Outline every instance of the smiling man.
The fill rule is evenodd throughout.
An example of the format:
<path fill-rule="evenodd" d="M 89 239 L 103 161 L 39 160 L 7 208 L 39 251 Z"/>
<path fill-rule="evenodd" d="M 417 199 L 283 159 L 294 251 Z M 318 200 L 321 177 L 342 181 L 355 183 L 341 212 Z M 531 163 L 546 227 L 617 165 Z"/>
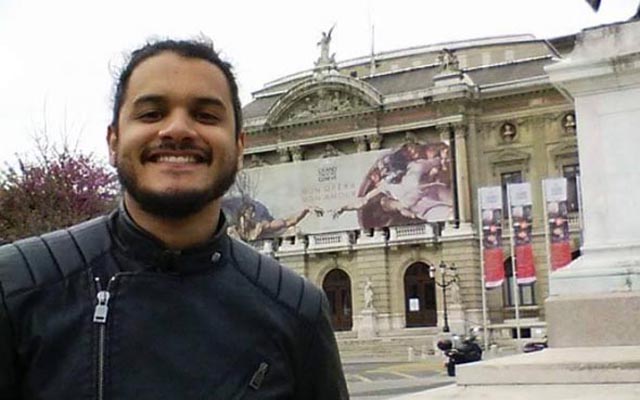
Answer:
<path fill-rule="evenodd" d="M 221 200 L 241 166 L 244 138 L 237 86 L 230 65 L 221 60 L 208 42 L 167 40 L 148 44 L 133 53 L 116 84 L 113 118 L 107 133 L 110 157 L 123 187 L 123 199 L 118 209 L 106 216 L 66 229 L 0 247 L 0 399 L 347 399 L 348 395 L 324 294 L 309 282 L 269 258 L 227 236 L 225 218 L 221 211 Z"/>

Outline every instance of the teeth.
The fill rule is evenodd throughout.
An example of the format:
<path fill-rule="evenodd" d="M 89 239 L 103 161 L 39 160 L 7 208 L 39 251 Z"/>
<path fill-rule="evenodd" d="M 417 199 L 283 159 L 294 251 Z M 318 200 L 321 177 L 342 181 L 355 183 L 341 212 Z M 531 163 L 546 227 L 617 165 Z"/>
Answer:
<path fill-rule="evenodd" d="M 196 163 L 197 161 L 195 157 L 193 156 L 162 156 L 158 157 L 157 162 L 174 163 Z"/>

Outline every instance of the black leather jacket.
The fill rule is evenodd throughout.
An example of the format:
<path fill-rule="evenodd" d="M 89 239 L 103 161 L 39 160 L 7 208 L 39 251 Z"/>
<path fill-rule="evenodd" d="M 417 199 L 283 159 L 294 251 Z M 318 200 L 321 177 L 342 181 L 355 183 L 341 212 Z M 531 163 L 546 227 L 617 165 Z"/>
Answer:
<path fill-rule="evenodd" d="M 122 208 L 110 215 L 70 228 L 0 247 L 0 399 L 154 399 L 325 399 L 348 399 L 347 390 L 323 292 L 295 273 L 225 234 L 223 217 L 217 235 L 205 245 L 179 252 L 168 250 L 132 222 Z"/>

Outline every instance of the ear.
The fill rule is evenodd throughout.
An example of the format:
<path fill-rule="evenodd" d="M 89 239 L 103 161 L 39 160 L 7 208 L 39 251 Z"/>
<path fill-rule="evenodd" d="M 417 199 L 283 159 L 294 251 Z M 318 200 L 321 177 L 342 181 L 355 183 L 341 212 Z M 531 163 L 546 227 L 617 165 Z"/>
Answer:
<path fill-rule="evenodd" d="M 116 167 L 117 157 L 117 151 L 118 137 L 116 129 L 110 124 L 108 127 L 106 140 L 107 139 L 109 154 L 109 162 L 112 166 Z"/>
<path fill-rule="evenodd" d="M 239 133 L 236 144 L 237 148 L 237 155 L 238 159 L 237 160 L 238 170 L 241 170 L 243 167 L 243 161 L 245 144 L 245 140 L 246 136 L 244 131 L 243 131 Z"/>

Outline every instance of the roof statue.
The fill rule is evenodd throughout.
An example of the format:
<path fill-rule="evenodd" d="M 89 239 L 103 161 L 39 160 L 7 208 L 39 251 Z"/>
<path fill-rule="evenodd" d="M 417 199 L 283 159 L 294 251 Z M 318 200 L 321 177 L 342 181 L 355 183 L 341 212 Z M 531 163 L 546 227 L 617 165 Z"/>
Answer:
<path fill-rule="evenodd" d="M 331 35 L 335 27 L 335 23 L 327 32 L 322 32 L 322 36 L 320 40 L 317 44 L 320 48 L 320 56 L 316 62 L 316 67 L 330 66 L 335 64 L 335 53 L 330 55 L 330 43 L 332 39 Z"/>
<path fill-rule="evenodd" d="M 437 58 L 437 61 L 440 65 L 442 72 L 448 72 L 459 71 L 459 62 L 457 57 L 452 50 L 447 48 L 443 48 Z"/>
<path fill-rule="evenodd" d="M 593 10 L 597 12 L 598 11 L 600 6 L 601 0 L 585 0 L 593 9 Z M 636 14 L 632 17 L 629 19 L 633 20 L 640 19 L 640 3 L 636 12 Z"/>

